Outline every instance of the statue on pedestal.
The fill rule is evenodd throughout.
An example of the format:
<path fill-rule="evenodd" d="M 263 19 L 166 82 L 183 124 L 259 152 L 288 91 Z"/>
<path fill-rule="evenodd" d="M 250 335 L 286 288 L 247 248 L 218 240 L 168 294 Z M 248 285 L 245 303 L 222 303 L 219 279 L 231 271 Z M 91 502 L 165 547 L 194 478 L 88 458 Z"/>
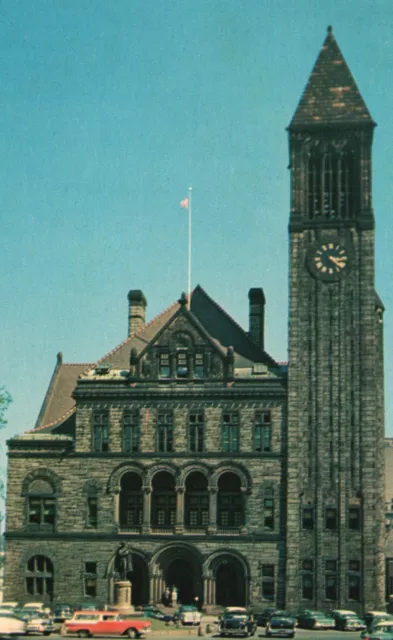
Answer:
<path fill-rule="evenodd" d="M 121 542 L 116 552 L 114 560 L 114 572 L 115 580 L 119 580 L 124 581 L 129 580 L 129 575 L 133 570 L 132 554 L 131 550 L 127 547 L 125 542 Z"/>

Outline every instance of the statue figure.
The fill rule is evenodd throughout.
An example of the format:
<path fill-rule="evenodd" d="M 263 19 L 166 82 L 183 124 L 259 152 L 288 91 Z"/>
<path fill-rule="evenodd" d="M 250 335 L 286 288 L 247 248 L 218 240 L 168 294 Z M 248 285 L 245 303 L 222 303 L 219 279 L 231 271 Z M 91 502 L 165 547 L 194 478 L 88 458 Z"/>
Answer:
<path fill-rule="evenodd" d="M 131 550 L 126 546 L 125 542 L 121 542 L 117 549 L 116 554 L 114 560 L 114 573 L 117 579 L 124 580 L 128 580 L 128 574 L 133 571 L 132 554 Z"/>

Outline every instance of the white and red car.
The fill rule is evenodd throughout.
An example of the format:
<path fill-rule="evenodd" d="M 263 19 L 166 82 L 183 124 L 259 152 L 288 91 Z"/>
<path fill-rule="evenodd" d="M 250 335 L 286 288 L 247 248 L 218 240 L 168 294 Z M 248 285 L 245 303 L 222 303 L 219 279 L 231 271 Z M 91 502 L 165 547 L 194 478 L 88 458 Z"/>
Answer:
<path fill-rule="evenodd" d="M 126 636 L 132 639 L 141 637 L 151 632 L 151 622 L 135 614 L 127 614 L 114 611 L 102 611 L 93 610 L 89 611 L 76 611 L 71 619 L 64 622 L 65 628 L 67 634 L 75 634 L 79 637 L 86 638 L 97 635 L 110 636 Z"/>

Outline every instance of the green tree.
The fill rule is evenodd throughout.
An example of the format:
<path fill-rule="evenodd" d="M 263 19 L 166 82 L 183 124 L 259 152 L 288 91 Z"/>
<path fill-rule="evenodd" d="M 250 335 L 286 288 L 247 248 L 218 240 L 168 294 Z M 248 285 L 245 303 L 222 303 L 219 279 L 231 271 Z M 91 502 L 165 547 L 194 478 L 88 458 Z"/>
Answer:
<path fill-rule="evenodd" d="M 5 418 L 5 413 L 8 407 L 12 400 L 11 396 L 5 388 L 4 386 L 0 388 L 0 429 L 4 427 L 7 423 L 7 421 Z"/>

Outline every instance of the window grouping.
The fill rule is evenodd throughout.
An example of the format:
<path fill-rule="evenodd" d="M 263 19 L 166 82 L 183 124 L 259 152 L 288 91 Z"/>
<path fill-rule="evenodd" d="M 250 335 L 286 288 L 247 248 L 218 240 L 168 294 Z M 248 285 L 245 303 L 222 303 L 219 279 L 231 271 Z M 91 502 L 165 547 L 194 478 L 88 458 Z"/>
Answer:
<path fill-rule="evenodd" d="M 230 412 L 224 411 L 222 417 L 222 428 L 223 450 L 225 452 L 239 452 L 239 447 L 240 434 L 239 417 L 238 412 Z"/>
<path fill-rule="evenodd" d="M 337 560 L 333 559 L 329 559 L 325 561 L 325 600 L 335 601 L 337 599 L 338 585 L 337 564 Z"/>
<path fill-rule="evenodd" d="M 137 412 L 125 411 L 123 415 L 123 451 L 128 453 L 131 452 L 136 452 L 140 451 L 140 435 L 139 416 Z"/>
<path fill-rule="evenodd" d="M 275 596 L 275 566 L 271 564 L 262 564 L 261 569 L 261 595 L 264 600 L 273 601 Z"/>
<path fill-rule="evenodd" d="M 30 558 L 27 563 L 25 580 L 26 588 L 26 592 L 31 596 L 40 597 L 40 599 L 45 599 L 52 600 L 54 589 L 54 573 L 52 561 L 47 557 L 43 555 L 37 555 Z"/>
<path fill-rule="evenodd" d="M 350 149 L 339 151 L 332 148 L 327 151 L 323 151 L 314 148 L 309 155 L 308 164 L 308 214 L 310 219 L 322 217 L 329 219 L 350 218 L 354 216 L 356 207 L 355 198 L 356 189 L 355 184 L 356 169 L 354 152 Z"/>
<path fill-rule="evenodd" d="M 84 595 L 90 597 L 96 597 L 97 593 L 97 562 L 88 561 L 84 563 Z"/>
<path fill-rule="evenodd" d="M 174 352 L 170 351 L 164 351 L 159 353 L 158 360 L 158 366 L 159 378 L 164 379 L 190 379 L 188 378 L 199 379 L 204 378 L 206 374 L 205 357 L 203 352 L 195 352 L 188 349 L 179 347 Z"/>
<path fill-rule="evenodd" d="M 109 412 L 106 410 L 102 410 L 100 411 L 94 411 L 93 416 L 93 451 L 98 452 L 109 452 Z"/>
<path fill-rule="evenodd" d="M 264 529 L 268 531 L 273 531 L 275 526 L 275 506 L 274 493 L 273 489 L 266 489 L 264 493 L 263 509 Z"/>
<path fill-rule="evenodd" d="M 137 472 L 127 471 L 121 478 L 120 483 L 119 506 L 119 526 L 122 531 L 139 531 L 143 523 L 155 530 L 171 530 L 175 524 L 179 525 L 191 530 L 198 529 L 205 529 L 209 524 L 216 525 L 218 529 L 228 530 L 232 529 L 236 531 L 245 524 L 245 502 L 240 479 L 237 475 L 231 472 L 225 472 L 219 477 L 216 498 L 216 502 L 212 502 L 208 479 L 206 475 L 200 471 L 192 471 L 186 478 L 184 488 L 180 493 L 176 486 L 174 476 L 166 471 L 159 471 L 153 476 L 150 492 L 144 492 L 141 476 Z M 184 492 L 184 508 L 179 511 L 180 497 Z M 150 504 L 150 512 L 146 514 L 144 510 Z M 145 502 L 144 497 L 150 494 L 149 502 Z M 215 503 L 215 510 L 211 510 Z"/>
<path fill-rule="evenodd" d="M 303 559 L 301 562 L 301 599 L 306 600 L 312 601 L 314 598 L 314 567 L 312 559 Z"/>
<path fill-rule="evenodd" d="M 157 414 L 157 451 L 166 453 L 175 451 L 174 450 L 173 417 L 172 412 L 165 412 Z"/>
<path fill-rule="evenodd" d="M 200 453 L 204 451 L 204 415 L 202 411 L 189 412 L 188 422 L 189 450 L 194 453 Z"/>
<path fill-rule="evenodd" d="M 32 530 L 36 529 L 41 530 L 54 531 L 56 526 L 56 497 L 51 483 L 44 478 L 37 478 L 30 483 L 28 490 L 28 514 L 27 516 L 28 528 Z"/>
<path fill-rule="evenodd" d="M 271 425 L 271 414 L 270 410 L 256 412 L 254 418 L 254 450 L 258 452 L 271 452 L 271 436 L 272 432 Z"/>
<path fill-rule="evenodd" d="M 361 563 L 359 559 L 354 559 L 348 561 L 348 599 L 353 601 L 360 602 L 361 598 Z"/>

